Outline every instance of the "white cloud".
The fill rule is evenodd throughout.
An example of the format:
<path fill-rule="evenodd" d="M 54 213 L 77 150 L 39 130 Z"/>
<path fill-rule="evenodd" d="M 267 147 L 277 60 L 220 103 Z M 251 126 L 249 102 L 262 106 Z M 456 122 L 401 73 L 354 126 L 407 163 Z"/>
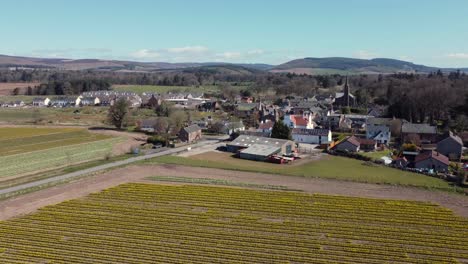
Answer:
<path fill-rule="evenodd" d="M 253 49 L 255 50 L 251 50 L 246 53 L 249 55 L 262 55 L 266 52 L 264 50 L 260 49 Z"/>
<path fill-rule="evenodd" d="M 162 55 L 158 52 L 153 50 L 145 49 L 141 49 L 131 53 L 132 58 L 133 57 L 139 59 L 147 60 L 148 59 L 155 59 L 160 57 Z"/>
<path fill-rule="evenodd" d="M 141 49 L 131 53 L 129 53 L 127 59 L 131 60 L 152 61 L 160 61 L 176 63 L 179 62 L 212 62 L 245 63 L 281 63 L 287 60 L 284 56 L 289 55 L 293 55 L 296 53 L 289 50 L 265 50 L 257 48 L 242 50 L 232 50 L 228 51 L 220 50 L 214 50 L 204 46 L 198 45 L 190 45 L 188 46 L 152 49 L 148 48 Z M 298 56 L 294 56 L 294 58 L 298 58 Z"/>
<path fill-rule="evenodd" d="M 221 53 L 215 54 L 219 57 L 229 60 L 234 59 L 238 59 L 242 57 L 242 53 L 238 52 L 225 52 Z"/>
<path fill-rule="evenodd" d="M 457 59 L 468 59 L 468 53 L 451 53 L 446 55 L 448 56 L 446 57 Z"/>
<path fill-rule="evenodd" d="M 354 53 L 353 56 L 360 59 L 370 59 L 378 57 L 378 55 L 377 53 L 365 50 L 359 50 Z"/>
<path fill-rule="evenodd" d="M 167 52 L 172 53 L 203 53 L 208 51 L 210 50 L 206 47 L 202 46 L 186 46 L 184 47 L 180 47 L 170 48 L 166 49 Z"/>

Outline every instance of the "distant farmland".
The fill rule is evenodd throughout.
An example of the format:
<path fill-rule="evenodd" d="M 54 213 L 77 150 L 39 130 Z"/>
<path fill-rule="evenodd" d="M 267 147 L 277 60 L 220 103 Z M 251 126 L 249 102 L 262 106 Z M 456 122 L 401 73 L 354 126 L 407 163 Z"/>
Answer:
<path fill-rule="evenodd" d="M 118 139 L 112 138 L 108 136 L 97 134 L 92 134 L 83 129 L 67 128 L 57 128 L 11 127 L 0 128 L 0 165 L 0 178 L 9 178 L 39 171 L 45 170 L 49 170 L 66 165 L 102 158 L 112 150 L 112 146 Z"/>
<path fill-rule="evenodd" d="M 149 85 L 113 85 L 112 88 L 117 91 L 125 91 L 134 92 L 140 94 L 147 92 L 157 93 L 180 92 L 187 92 L 210 93 L 219 92 L 220 90 L 219 86 L 215 85 L 191 86 L 171 86 Z M 231 86 L 234 88 L 243 89 L 248 86 L 239 85 L 241 86 Z"/>
<path fill-rule="evenodd" d="M 13 90 L 16 88 L 20 88 L 20 94 L 24 94 L 25 91 L 26 93 L 26 88 L 28 87 L 32 87 L 32 88 L 40 84 L 38 83 L 0 83 L 0 96 L 11 95 L 12 95 Z"/>
<path fill-rule="evenodd" d="M 0 242 L 2 263 L 209 263 L 376 263 L 467 263 L 468 219 L 456 216 L 451 211 L 430 203 L 421 202 L 371 199 L 277 191 L 263 191 L 235 188 L 180 185 L 135 184 L 130 182 L 81 199 L 73 200 L 42 208 L 37 213 L 0 223 Z"/>

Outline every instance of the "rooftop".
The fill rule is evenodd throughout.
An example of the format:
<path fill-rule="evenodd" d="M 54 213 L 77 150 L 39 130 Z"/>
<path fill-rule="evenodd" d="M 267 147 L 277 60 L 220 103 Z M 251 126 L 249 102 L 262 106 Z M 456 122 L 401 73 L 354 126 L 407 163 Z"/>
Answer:
<path fill-rule="evenodd" d="M 431 125 L 425 123 L 421 124 L 409 123 L 403 123 L 402 128 L 402 133 L 406 133 L 423 134 L 436 134 L 437 132 L 437 128 L 434 126 L 429 126 Z"/>
<path fill-rule="evenodd" d="M 279 152 L 281 148 L 280 146 L 274 146 L 259 144 L 254 144 L 249 147 L 241 151 L 241 153 L 245 154 L 256 155 L 265 156 L 269 156 Z"/>
<path fill-rule="evenodd" d="M 290 142 L 292 141 L 281 139 L 279 139 L 264 137 L 255 136 L 243 135 L 238 136 L 236 139 L 226 145 L 245 147 L 249 147 L 255 144 L 267 145 L 280 147 L 286 143 Z"/>

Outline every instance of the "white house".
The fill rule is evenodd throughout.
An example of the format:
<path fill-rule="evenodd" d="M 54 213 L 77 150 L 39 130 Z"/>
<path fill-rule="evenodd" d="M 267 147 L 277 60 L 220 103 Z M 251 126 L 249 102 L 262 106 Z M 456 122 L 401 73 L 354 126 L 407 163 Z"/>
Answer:
<path fill-rule="evenodd" d="M 371 117 L 373 118 L 368 118 L 366 121 L 366 138 L 368 139 L 372 139 L 376 141 L 380 144 L 387 144 L 390 142 L 391 138 L 391 132 L 390 128 L 392 119 L 390 118 L 375 118 Z"/>
<path fill-rule="evenodd" d="M 50 103 L 50 99 L 48 98 L 41 98 L 37 97 L 39 98 L 34 98 L 32 102 L 32 105 L 36 107 L 44 107 L 49 105 Z"/>
<path fill-rule="evenodd" d="M 292 137 L 295 142 L 301 143 L 318 144 L 322 145 L 323 144 L 330 144 L 332 141 L 332 134 L 331 130 L 327 129 L 312 129 L 294 128 L 292 131 Z"/>
<path fill-rule="evenodd" d="M 258 129 L 257 127 L 257 132 L 259 132 L 265 135 L 269 135 L 270 137 L 275 122 L 273 122 L 268 120 L 265 122 L 260 123 Z"/>
<path fill-rule="evenodd" d="M 83 106 L 92 106 L 99 105 L 100 103 L 100 99 L 97 97 L 84 97 L 80 96 L 80 105 Z"/>
<path fill-rule="evenodd" d="M 302 115 L 285 115 L 284 118 L 283 123 L 289 127 L 292 128 L 315 129 L 314 128 L 316 124 L 313 120 L 313 115 L 310 113 L 305 113 Z"/>

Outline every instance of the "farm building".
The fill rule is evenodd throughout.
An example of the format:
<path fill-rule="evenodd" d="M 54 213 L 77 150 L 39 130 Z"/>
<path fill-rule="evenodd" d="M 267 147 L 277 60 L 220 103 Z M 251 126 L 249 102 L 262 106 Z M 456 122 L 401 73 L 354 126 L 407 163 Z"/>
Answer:
<path fill-rule="evenodd" d="M 274 154 L 279 155 L 290 154 L 294 152 L 296 147 L 294 142 L 290 140 L 277 139 L 264 137 L 260 137 L 244 135 L 240 135 L 240 136 L 231 142 L 226 145 L 228 151 L 235 153 L 239 153 L 241 158 L 244 158 L 254 160 L 266 160 L 270 156 Z"/>
<path fill-rule="evenodd" d="M 178 136 L 181 141 L 184 142 L 192 143 L 193 141 L 200 140 L 202 136 L 202 132 L 200 127 L 197 125 L 191 125 L 181 129 Z"/>
<path fill-rule="evenodd" d="M 295 142 L 301 143 L 318 144 L 322 145 L 323 144 L 330 144 L 332 141 L 332 132 L 328 129 L 308 129 L 294 128 L 292 131 L 292 137 Z"/>

